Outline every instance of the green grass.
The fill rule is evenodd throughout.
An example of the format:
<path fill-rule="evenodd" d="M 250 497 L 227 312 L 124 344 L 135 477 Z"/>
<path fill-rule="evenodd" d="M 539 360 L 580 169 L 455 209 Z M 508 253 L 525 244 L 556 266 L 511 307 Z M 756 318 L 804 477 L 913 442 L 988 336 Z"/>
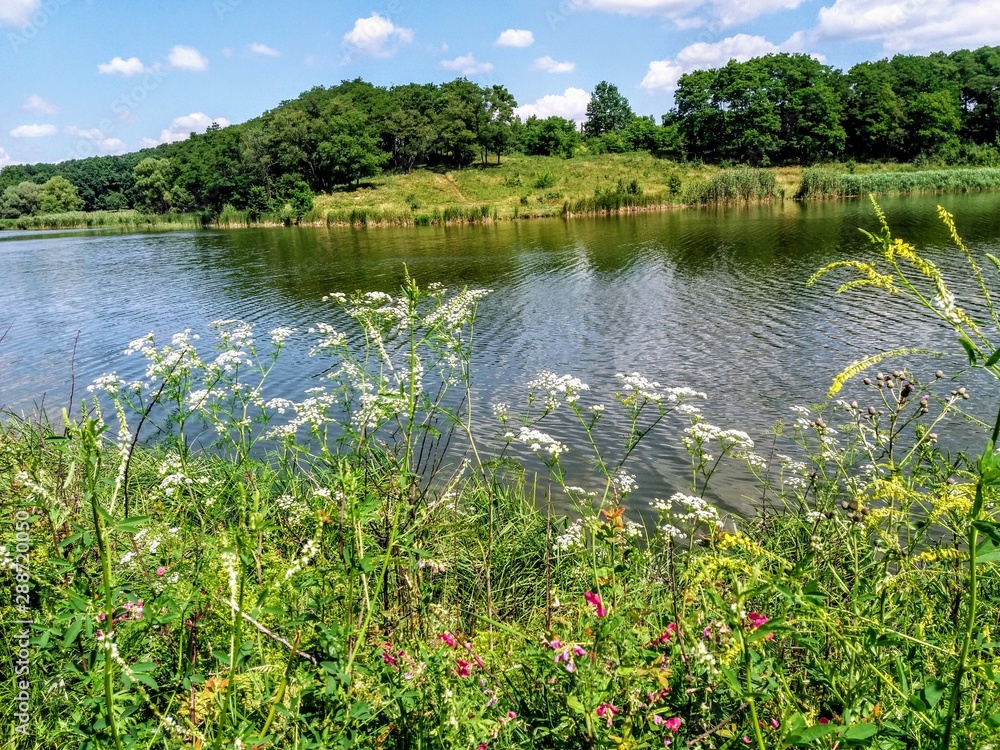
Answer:
<path fill-rule="evenodd" d="M 795 195 L 799 199 L 809 199 L 833 197 L 852 197 L 868 195 L 893 195 L 930 192 L 957 192 L 1000 188 L 1000 169 L 989 167 L 975 168 L 961 168 L 942 170 L 847 173 L 839 172 L 826 168 L 814 168 L 804 170 L 801 183 Z"/>
<path fill-rule="evenodd" d="M 50 229 L 102 228 L 116 228 L 187 229 L 202 227 L 201 216 L 194 214 L 146 214 L 132 210 L 118 211 L 76 212 L 57 214 L 51 214 L 13 219 L 0 219 L 0 229 L 21 230 Z"/>

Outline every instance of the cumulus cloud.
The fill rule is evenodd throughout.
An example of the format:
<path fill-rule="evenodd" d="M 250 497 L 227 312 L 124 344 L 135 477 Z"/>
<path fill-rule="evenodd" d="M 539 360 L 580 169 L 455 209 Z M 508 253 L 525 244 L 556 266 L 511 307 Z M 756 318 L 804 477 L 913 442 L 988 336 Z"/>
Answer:
<path fill-rule="evenodd" d="M 350 53 L 348 57 L 355 55 L 383 58 L 392 56 L 403 46 L 413 41 L 413 33 L 411 29 L 396 26 L 391 20 L 373 12 L 369 17 L 357 19 L 352 30 L 343 36 L 343 41 Z"/>
<path fill-rule="evenodd" d="M 126 144 L 118 138 L 108 137 L 100 128 L 82 129 L 75 126 L 69 126 L 65 128 L 66 135 L 86 141 L 94 145 L 100 152 L 108 154 L 114 153 L 116 154 L 125 152 L 127 148 Z"/>
<path fill-rule="evenodd" d="M 273 48 L 261 43 L 252 43 L 249 47 L 250 52 L 256 54 L 265 56 L 278 57 L 281 53 Z"/>
<path fill-rule="evenodd" d="M 499 46 L 523 48 L 531 46 L 535 40 L 532 31 L 520 29 L 507 29 L 501 33 L 495 42 L 495 45 Z"/>
<path fill-rule="evenodd" d="M 559 62 L 548 56 L 544 56 L 534 60 L 533 69 L 551 73 L 567 73 L 572 72 L 575 68 L 575 62 Z"/>
<path fill-rule="evenodd" d="M 183 45 L 176 45 L 170 51 L 168 55 L 168 63 L 171 68 L 192 72 L 202 72 L 208 69 L 209 65 L 208 60 L 196 49 L 192 47 Z"/>
<path fill-rule="evenodd" d="M 38 11 L 41 5 L 41 0 L 0 0 L 0 25 L 4 25 L 22 28 L 26 27 L 31 21 L 32 16 Z"/>
<path fill-rule="evenodd" d="M 481 74 L 487 74 L 493 71 L 494 67 L 492 63 L 476 61 L 472 53 L 449 60 L 445 60 L 441 62 L 441 67 L 447 70 L 455 71 L 460 73 L 464 76 L 469 76 Z"/>
<path fill-rule="evenodd" d="M 8 153 L 4 147 L 0 147 L 0 168 L 10 165 L 14 163 L 12 158 Z"/>
<path fill-rule="evenodd" d="M 129 77 L 147 72 L 151 70 L 143 64 L 139 58 L 133 57 L 126 59 L 117 56 L 109 62 L 98 64 L 98 71 L 100 74 L 113 75 L 119 75 L 125 77 Z"/>
<path fill-rule="evenodd" d="M 672 92 L 676 89 L 680 75 L 701 69 L 708 69 L 723 66 L 731 60 L 743 62 L 755 57 L 781 52 L 800 52 L 802 39 L 798 33 L 781 45 L 776 45 L 761 36 L 742 34 L 738 34 L 714 43 L 699 42 L 689 45 L 678 52 L 676 57 L 651 62 L 640 86 L 649 93 Z"/>
<path fill-rule="evenodd" d="M 515 114 L 524 120 L 533 115 L 542 119 L 552 116 L 557 116 L 581 122 L 586 119 L 586 110 L 591 98 L 590 94 L 583 89 L 571 87 L 566 89 L 563 94 L 553 94 L 544 96 L 534 102 L 515 108 Z"/>
<path fill-rule="evenodd" d="M 820 9 L 818 23 L 810 35 L 822 40 L 868 40 L 881 41 L 885 54 L 900 53 L 924 54 L 934 51 L 952 51 L 963 48 L 975 48 L 996 43 L 996 23 L 997 9 L 995 4 L 981 0 L 955 0 L 945 3 L 928 0 L 909 0 L 905 3 L 898 0 L 835 0 L 832 5 Z"/>
<path fill-rule="evenodd" d="M 197 133 L 204 133 L 211 124 L 216 123 L 221 127 L 227 127 L 230 123 L 226 118 L 211 118 L 202 112 L 191 113 L 191 114 L 174 118 L 170 127 L 162 130 L 158 139 L 144 138 L 141 143 L 143 147 L 154 147 L 161 144 L 186 140 L 192 132 Z"/>
<path fill-rule="evenodd" d="M 573 9 L 592 10 L 629 15 L 659 15 L 672 19 L 680 28 L 690 28 L 705 25 L 710 21 L 726 27 L 750 21 L 764 14 L 796 8 L 806 0 L 571 0 Z"/>
<path fill-rule="evenodd" d="M 58 130 L 54 124 L 27 124 L 16 127 L 9 132 L 10 136 L 16 138 L 35 138 L 52 136 L 57 134 Z"/>
<path fill-rule="evenodd" d="M 22 105 L 22 109 L 35 114 L 46 115 L 54 115 L 58 113 L 58 108 L 53 104 L 49 102 L 37 94 L 30 94 Z"/>

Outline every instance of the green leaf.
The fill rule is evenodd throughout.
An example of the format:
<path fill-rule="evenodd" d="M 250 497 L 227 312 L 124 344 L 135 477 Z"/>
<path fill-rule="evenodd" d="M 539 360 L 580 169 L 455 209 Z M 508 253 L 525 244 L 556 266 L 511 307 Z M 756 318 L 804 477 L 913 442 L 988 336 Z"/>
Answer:
<path fill-rule="evenodd" d="M 1000 546 L 1000 523 L 982 520 L 972 521 L 972 526 L 991 540 L 996 544 Z"/>
<path fill-rule="evenodd" d="M 921 692 L 924 700 L 931 709 L 936 705 L 947 690 L 948 684 L 940 680 L 932 680 L 925 685 Z"/>
<path fill-rule="evenodd" d="M 76 640 L 83 628 L 83 619 L 79 617 L 74 619 L 64 635 L 62 643 L 64 649 L 69 648 Z"/>
<path fill-rule="evenodd" d="M 1000 348 L 998 348 L 987 360 L 985 364 L 986 367 L 990 367 L 1000 362 Z"/>
<path fill-rule="evenodd" d="M 1000 729 L 1000 712 L 987 716 L 985 719 L 985 723 L 991 728 Z"/>
<path fill-rule="evenodd" d="M 581 715 L 585 715 L 586 713 L 584 706 L 575 695 L 569 695 L 566 699 L 567 706 L 573 711 Z"/>
<path fill-rule="evenodd" d="M 115 526 L 116 530 L 123 533 L 134 534 L 141 530 L 149 522 L 149 516 L 132 516 L 118 522 Z"/>
<path fill-rule="evenodd" d="M 987 538 L 977 547 L 976 554 L 976 562 L 980 563 L 995 562 L 1000 561 L 1000 547 L 991 539 Z"/>
<path fill-rule="evenodd" d="M 969 362 L 970 365 L 975 366 L 977 358 L 975 346 L 965 333 L 959 335 L 959 342 L 965 350 L 968 356 Z"/>
<path fill-rule="evenodd" d="M 845 740 L 852 741 L 857 741 L 867 739 L 876 733 L 879 729 L 874 724 L 866 723 L 861 723 L 850 726 L 842 735 Z"/>
<path fill-rule="evenodd" d="M 819 724 L 796 731 L 788 735 L 787 740 L 791 745 L 802 746 L 810 744 L 816 740 L 836 731 L 841 728 L 838 724 Z"/>

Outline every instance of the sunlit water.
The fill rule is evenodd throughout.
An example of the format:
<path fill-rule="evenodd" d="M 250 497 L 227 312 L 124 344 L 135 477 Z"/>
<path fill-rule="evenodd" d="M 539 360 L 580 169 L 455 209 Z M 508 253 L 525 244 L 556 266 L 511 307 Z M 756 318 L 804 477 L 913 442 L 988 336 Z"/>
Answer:
<path fill-rule="evenodd" d="M 54 414 L 68 403 L 74 370 L 77 402 L 87 383 L 106 371 L 137 375 L 141 363 L 121 357 L 126 343 L 153 330 L 161 337 L 188 328 L 204 333 L 209 320 L 240 317 L 265 331 L 281 324 L 305 329 L 331 316 L 321 297 L 333 291 L 398 290 L 406 267 L 419 282 L 494 289 L 480 307 L 474 360 L 475 406 L 484 440 L 496 433 L 488 405 L 502 400 L 516 407 L 525 395 L 525 384 L 543 370 L 574 374 L 590 384 L 593 400 L 611 404 L 616 372 L 638 372 L 665 385 L 688 385 L 711 395 L 703 410 L 712 423 L 749 431 L 766 455 L 774 422 L 793 420 L 792 405 L 821 402 L 834 374 L 860 356 L 905 345 L 954 350 L 953 336 L 938 323 L 887 295 L 835 296 L 833 279 L 808 289 L 804 283 L 818 267 L 835 260 L 873 255 L 860 228 L 877 229 L 873 208 L 865 200 L 679 211 L 594 219 L 525 221 L 487 226 L 357 230 L 304 228 L 128 234 L 92 232 L 0 233 L 0 336 L 0 405 L 27 413 L 41 405 Z M 883 200 L 894 234 L 912 241 L 947 268 L 961 262 L 934 210 L 939 202 L 951 210 L 968 245 L 976 252 L 1000 253 L 1000 194 L 970 194 Z M 685 487 L 688 463 L 679 441 L 681 422 L 672 421 L 637 453 L 630 470 L 638 476 L 637 506 Z M 285 364 L 274 373 L 267 395 L 300 398 L 326 364 L 308 359 L 306 338 L 291 341 Z M 739 471 L 723 474 L 715 493 L 723 507 L 744 508 L 751 488 Z M 576 434 L 558 420 L 550 431 L 572 437 L 571 484 L 594 483 Z M 956 359 L 926 363 L 924 370 L 961 366 Z M 996 393 L 976 393 L 983 403 Z"/>

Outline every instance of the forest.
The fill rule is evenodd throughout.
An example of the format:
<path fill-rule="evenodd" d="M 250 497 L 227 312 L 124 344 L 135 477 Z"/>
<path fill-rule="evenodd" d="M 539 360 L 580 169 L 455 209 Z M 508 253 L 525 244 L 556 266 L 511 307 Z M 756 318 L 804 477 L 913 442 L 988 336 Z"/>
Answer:
<path fill-rule="evenodd" d="M 660 119 L 637 115 L 616 86 L 603 80 L 594 88 L 583 127 L 561 117 L 518 119 L 515 98 L 503 85 L 481 86 L 464 78 L 439 84 L 409 84 L 385 88 L 357 79 L 326 87 L 318 86 L 243 124 L 213 128 L 182 141 L 123 155 L 96 157 L 53 164 L 13 165 L 0 170 L 0 219 L 70 211 L 137 209 L 149 213 L 199 212 L 215 216 L 227 206 L 256 215 L 285 208 L 300 216 L 310 209 L 314 194 L 354 188 L 385 171 L 487 167 L 509 153 L 570 157 L 577 154 L 645 151 L 670 161 L 752 166 L 807 165 L 831 161 L 1000 166 L 1000 46 L 920 56 L 906 55 L 854 65 L 845 73 L 804 54 L 774 54 L 681 76 L 673 108 Z"/>

